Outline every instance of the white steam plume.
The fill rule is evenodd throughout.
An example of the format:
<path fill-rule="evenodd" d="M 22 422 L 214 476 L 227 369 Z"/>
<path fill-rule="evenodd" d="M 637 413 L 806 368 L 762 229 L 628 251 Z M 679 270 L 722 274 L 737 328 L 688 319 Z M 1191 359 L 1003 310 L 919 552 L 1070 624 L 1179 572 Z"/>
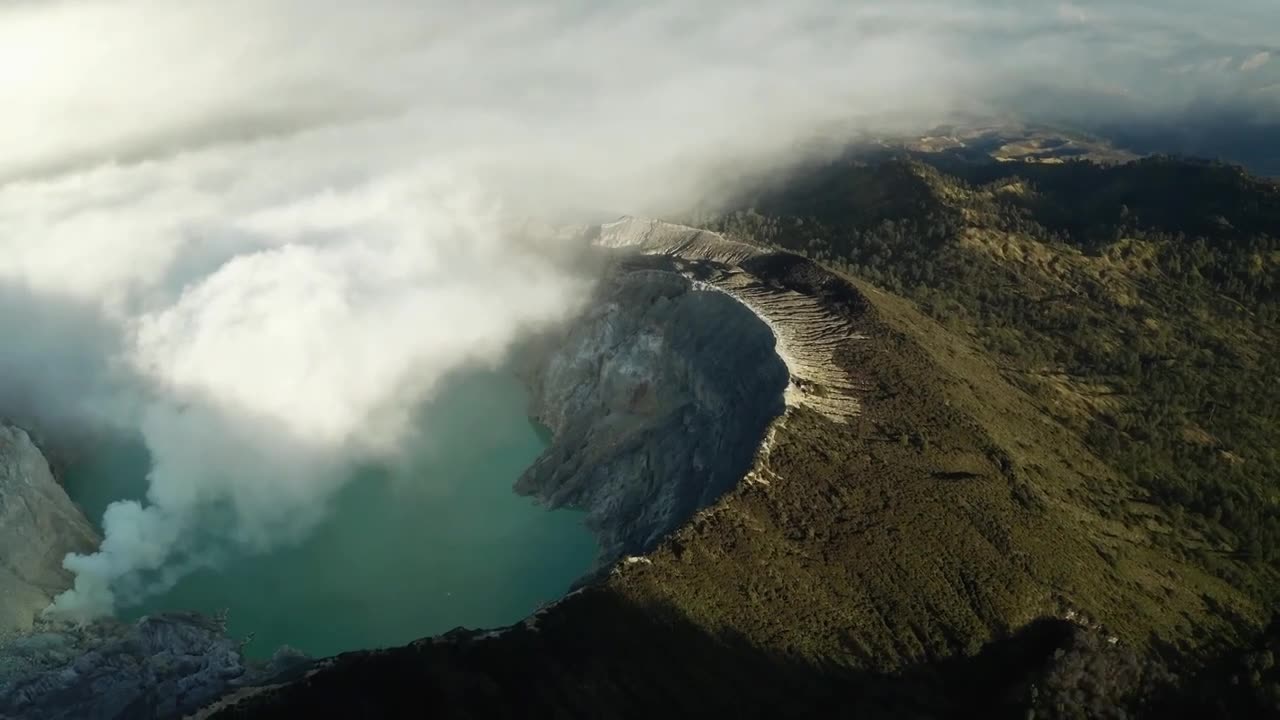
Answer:
<path fill-rule="evenodd" d="M 1046 85 L 1066 92 L 1128 97 L 1150 109 L 1185 103 L 1205 88 L 1237 83 L 1236 97 L 1265 98 L 1276 54 L 1263 32 L 1275 18 L 1272 0 L 1241 0 L 1234 13 L 1208 12 L 1181 0 L 1157 3 L 854 2 L 843 0 L 624 3 L 620 0 L 328 3 L 297 0 L 50 0 L 0 4 L 0 334 L 0 415 L 30 404 L 60 422 L 107 423 L 142 432 L 154 459 L 147 504 L 119 503 L 108 510 L 101 552 L 66 560 L 78 580 L 55 608 L 80 617 L 103 613 L 162 588 L 199 558 L 211 514 L 227 520 L 224 542 L 261 549 L 306 533 L 356 459 L 396 453 L 407 434 L 409 414 L 448 372 L 473 363 L 496 363 L 520 333 L 571 313 L 587 290 L 558 251 L 529 243 L 511 229 L 531 213 L 557 218 L 576 211 L 663 212 L 733 189 L 711 184 L 726 168 L 759 173 L 822 133 L 926 125 Z"/>

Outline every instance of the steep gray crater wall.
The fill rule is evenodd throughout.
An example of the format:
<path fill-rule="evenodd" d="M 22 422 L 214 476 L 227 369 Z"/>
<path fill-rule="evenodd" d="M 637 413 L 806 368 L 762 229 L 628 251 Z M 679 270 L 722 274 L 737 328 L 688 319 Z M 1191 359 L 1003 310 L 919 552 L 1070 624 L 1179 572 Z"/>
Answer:
<path fill-rule="evenodd" d="M 586 510 L 586 522 L 601 544 L 597 567 L 605 567 L 621 556 L 647 552 L 672 530 L 738 483 L 749 469 L 772 421 L 782 414 L 789 375 L 768 325 L 734 297 L 686 276 L 672 259 L 621 253 L 626 256 L 609 275 L 588 311 L 556 336 L 545 338 L 527 377 L 532 393 L 532 415 L 553 432 L 552 446 L 517 480 L 516 491 L 537 497 L 552 507 L 569 506 Z"/>
<path fill-rule="evenodd" d="M 527 379 L 532 391 L 532 415 L 553 431 L 553 444 L 517 482 L 516 489 L 554 506 L 581 507 L 601 546 L 596 568 L 602 569 L 623 555 L 641 554 L 740 481 L 767 482 L 773 424 L 784 422 L 787 408 L 804 407 L 841 423 L 859 415 L 864 387 L 840 367 L 835 353 L 849 341 L 863 338 L 856 325 L 866 302 L 844 281 L 802 257 L 736 241 L 708 231 L 661 221 L 627 217 L 586 231 L 584 236 L 604 255 L 605 279 L 594 304 L 565 330 L 537 341 Z"/>
<path fill-rule="evenodd" d="M 0 425 L 0 632 L 30 628 L 34 619 L 50 602 L 53 596 L 70 586 L 72 577 L 61 565 L 68 552 L 90 552 L 97 547 L 98 537 L 94 529 L 56 481 L 44 456 L 22 429 Z"/>

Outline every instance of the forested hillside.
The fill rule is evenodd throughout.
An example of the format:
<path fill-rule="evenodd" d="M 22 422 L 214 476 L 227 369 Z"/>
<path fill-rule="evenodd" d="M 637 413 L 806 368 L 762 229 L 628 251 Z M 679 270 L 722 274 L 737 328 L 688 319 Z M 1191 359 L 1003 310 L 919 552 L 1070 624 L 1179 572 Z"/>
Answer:
<path fill-rule="evenodd" d="M 950 329 L 970 334 L 996 355 L 1007 377 L 1034 396 L 1043 409 L 1079 432 L 1095 453 L 1150 493 L 1111 510 L 1141 523 L 1143 503 L 1155 503 L 1169 510 L 1176 527 L 1159 535 L 1173 550 L 1194 555 L 1220 574 L 1262 597 L 1272 597 L 1275 564 L 1280 560 L 1280 236 L 1280 186 L 1228 165 L 1156 156 L 1128 164 L 979 162 L 939 153 L 856 158 L 809 169 L 768 191 L 742 201 L 740 211 L 696 218 L 703 226 L 800 253 L 909 298 Z"/>

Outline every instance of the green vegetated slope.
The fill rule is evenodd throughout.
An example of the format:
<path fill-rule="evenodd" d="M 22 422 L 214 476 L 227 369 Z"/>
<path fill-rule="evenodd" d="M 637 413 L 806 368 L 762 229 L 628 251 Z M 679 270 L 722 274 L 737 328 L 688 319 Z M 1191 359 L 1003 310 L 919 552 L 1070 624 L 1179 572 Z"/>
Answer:
<path fill-rule="evenodd" d="M 863 283 L 844 303 L 839 296 L 845 281 L 829 275 L 830 283 L 793 282 L 786 272 L 756 268 L 764 282 L 809 293 L 828 293 L 853 316 L 859 337 L 847 342 L 837 360 L 863 387 L 863 412 L 852 424 L 836 423 L 803 407 L 792 410 L 773 442 L 764 483 L 747 483 L 679 531 L 644 562 L 625 567 L 607 586 L 642 606 L 673 606 L 698 626 L 746 638 L 752 645 L 780 655 L 879 672 L 902 672 L 950 657 L 977 657 L 984 648 L 1043 618 L 1078 618 L 1141 658 L 1158 646 L 1197 651 L 1234 635 L 1233 618 L 1256 622 L 1264 614 L 1258 601 L 1205 570 L 1197 558 L 1171 551 L 1161 534 L 1174 532 L 1166 512 L 1142 501 L 1142 490 L 1091 452 L 1077 433 L 1043 413 L 1032 395 L 1007 380 L 988 354 L 919 311 L 909 302 Z M 776 255 L 780 268 L 791 261 Z"/>
<path fill-rule="evenodd" d="M 1144 528 L 1172 552 L 1185 554 L 1262 599 L 1271 599 L 1280 541 L 1280 187 L 1225 165 L 1156 157 L 1114 167 L 1094 164 L 966 163 L 942 155 L 923 161 L 905 158 L 852 161 L 818 169 L 780 191 L 755 199 L 755 208 L 712 220 L 708 225 L 807 255 L 905 297 L 954 333 L 975 339 L 997 359 L 1001 376 L 1029 394 L 1038 408 L 1073 430 L 1112 471 L 1142 488 L 1135 496 L 1118 497 L 1114 482 L 1099 476 L 1086 487 L 1110 517 Z M 1150 513 L 1151 505 L 1171 511 L 1172 528 Z"/>

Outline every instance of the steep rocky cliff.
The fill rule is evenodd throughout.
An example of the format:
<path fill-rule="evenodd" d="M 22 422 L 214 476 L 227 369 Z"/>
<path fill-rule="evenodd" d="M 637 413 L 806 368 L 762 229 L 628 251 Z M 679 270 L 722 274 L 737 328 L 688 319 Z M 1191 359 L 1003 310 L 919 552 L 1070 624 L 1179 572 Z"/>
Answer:
<path fill-rule="evenodd" d="M 647 552 L 666 534 L 735 485 L 747 471 L 771 421 L 781 413 L 788 372 L 775 352 L 773 335 L 762 321 L 727 295 L 701 287 L 671 269 L 621 267 L 588 313 L 551 341 L 553 349 L 530 372 L 534 416 L 553 431 L 553 444 L 516 483 L 516 491 L 537 496 L 552 506 L 568 505 L 588 509 L 586 521 L 600 542 L 599 564 L 605 567 L 622 555 Z"/>
<path fill-rule="evenodd" d="M 601 543 L 598 565 L 605 568 L 622 556 L 643 553 L 744 478 L 770 446 L 771 427 L 787 406 L 810 408 L 839 423 L 859 413 L 858 382 L 833 369 L 835 349 L 858 336 L 852 323 L 819 295 L 809 295 L 765 281 L 751 272 L 752 265 L 770 261 L 762 249 L 689 228 L 650 220 L 627 218 L 597 228 L 593 244 L 608 249 L 611 261 L 594 303 L 560 332 L 543 338 L 526 373 L 533 397 L 532 415 L 553 431 L 553 444 L 517 482 L 516 490 L 539 498 L 552 506 L 568 505 L 588 509 L 587 521 Z M 768 483 L 758 471 L 750 479 Z"/>
<path fill-rule="evenodd" d="M 0 632 L 29 628 L 37 615 L 47 606 L 54 595 L 70 586 L 71 575 L 61 567 L 66 553 L 91 551 L 98 542 L 96 532 L 54 478 L 44 457 L 24 430 L 0 425 Z"/>

